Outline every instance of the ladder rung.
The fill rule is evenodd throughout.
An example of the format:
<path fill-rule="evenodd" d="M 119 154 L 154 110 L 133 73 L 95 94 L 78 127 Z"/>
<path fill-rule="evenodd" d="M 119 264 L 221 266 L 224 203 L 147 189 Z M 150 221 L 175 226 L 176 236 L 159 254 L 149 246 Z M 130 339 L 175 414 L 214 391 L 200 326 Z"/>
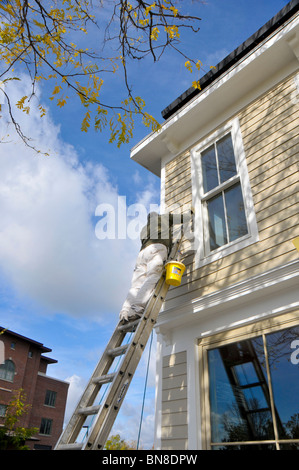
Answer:
<path fill-rule="evenodd" d="M 140 320 L 140 318 L 134 321 L 130 322 L 129 322 L 119 326 L 118 329 L 120 331 L 129 331 L 139 324 Z"/>
<path fill-rule="evenodd" d="M 73 414 L 55 447 L 58 450 L 84 450 L 103 449 L 109 434 L 139 361 L 145 345 L 153 328 L 169 287 L 165 282 L 165 273 L 164 270 L 143 315 L 139 318 L 133 318 L 124 324 L 120 320 L 117 326 L 83 394 Z M 87 442 L 80 443 L 68 442 L 76 440 L 83 427 L 85 416 L 97 414 L 90 430 Z M 96 397 L 100 385 L 109 382 L 113 382 L 109 388 L 107 402 L 103 405 L 94 405 L 88 406 Z M 121 372 L 108 373 L 114 358 L 126 353 L 122 361 Z M 124 339 L 127 333 L 134 333 L 132 342 L 119 346 Z M 174 259 L 179 245 L 175 245 L 168 259 Z M 123 376 L 119 381 L 119 375 Z"/>
<path fill-rule="evenodd" d="M 93 383 L 99 384 L 103 384 L 107 383 L 112 382 L 116 374 L 117 373 L 112 373 L 110 374 L 109 374 L 94 378 L 93 381 Z"/>
<path fill-rule="evenodd" d="M 124 354 L 127 349 L 129 346 L 129 344 L 127 344 L 113 349 L 111 349 L 107 351 L 108 355 L 115 357 L 120 355 Z"/>
<path fill-rule="evenodd" d="M 83 446 L 83 443 L 70 443 L 68 444 L 59 444 L 56 448 L 56 450 L 81 450 Z"/>
<path fill-rule="evenodd" d="M 92 406 L 84 407 L 79 408 L 78 413 L 81 414 L 88 415 L 97 414 L 99 410 L 100 410 L 102 405 L 96 405 Z"/>
<path fill-rule="evenodd" d="M 248 389 L 261 386 L 261 387 L 266 384 L 265 380 L 262 381 L 258 382 L 256 382 L 252 383 L 243 385 L 239 385 L 239 388 L 243 390 L 244 389 Z"/>
<path fill-rule="evenodd" d="M 263 408 L 255 409 L 245 411 L 247 415 L 248 414 L 252 414 L 264 412 L 269 411 L 271 411 L 271 408 L 267 407 Z"/>

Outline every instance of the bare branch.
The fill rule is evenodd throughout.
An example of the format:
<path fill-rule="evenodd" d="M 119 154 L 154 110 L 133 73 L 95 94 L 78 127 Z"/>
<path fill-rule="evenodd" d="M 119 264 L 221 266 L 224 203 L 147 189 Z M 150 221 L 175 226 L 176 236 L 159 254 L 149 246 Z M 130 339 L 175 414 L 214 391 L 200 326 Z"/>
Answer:
<path fill-rule="evenodd" d="M 104 30 L 100 8 L 109 5 L 108 0 L 57 0 L 53 2 L 43 2 L 39 0 L 12 0 L 0 3 L 0 57 L 2 64 L 6 64 L 0 75 L 2 79 L 9 77 L 13 68 L 17 66 L 20 72 L 25 72 L 31 78 L 31 96 L 35 95 L 36 85 L 41 80 L 53 81 L 54 89 L 50 99 L 55 100 L 60 107 L 66 103 L 63 93 L 72 92 L 78 97 L 86 110 L 85 121 L 93 108 L 97 125 L 101 129 L 108 122 L 106 113 L 111 113 L 110 126 L 114 128 L 114 124 L 118 122 L 118 138 L 126 140 L 130 131 L 124 138 L 125 123 L 131 122 L 127 129 L 133 128 L 133 116 L 139 114 L 146 123 L 150 123 L 153 129 L 158 127 L 157 121 L 146 113 L 143 100 L 134 96 L 129 80 L 129 72 L 128 65 L 131 60 L 139 61 L 149 55 L 156 61 L 160 60 L 166 50 L 171 49 L 194 63 L 180 48 L 180 33 L 187 29 L 197 32 L 200 18 L 183 13 L 184 3 L 173 0 L 157 0 L 153 3 L 140 0 L 114 0 L 108 24 Z M 120 67 L 127 96 L 118 104 L 106 102 L 102 99 L 104 78 L 106 73 L 114 73 Z M 107 45 L 118 53 L 113 57 L 102 55 L 83 46 L 89 30 L 94 27 L 103 36 L 97 49 L 103 51 Z M 10 116 L 19 136 L 28 144 L 31 139 L 26 139 L 13 117 L 12 103 L 7 95 Z M 74 40 L 78 40 L 81 46 L 74 45 Z"/>

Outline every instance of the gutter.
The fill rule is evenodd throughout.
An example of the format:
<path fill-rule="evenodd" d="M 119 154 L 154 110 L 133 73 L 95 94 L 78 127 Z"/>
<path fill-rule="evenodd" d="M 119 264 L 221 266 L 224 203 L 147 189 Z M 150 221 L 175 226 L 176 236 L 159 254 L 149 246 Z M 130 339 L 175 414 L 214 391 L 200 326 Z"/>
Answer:
<path fill-rule="evenodd" d="M 191 87 L 182 94 L 161 112 L 162 116 L 165 120 L 172 116 L 192 99 L 200 93 L 219 77 L 223 74 L 265 39 L 269 36 L 288 20 L 298 12 L 299 8 L 299 0 L 291 0 L 283 9 L 278 12 L 275 16 L 225 58 L 212 70 L 203 76 L 200 80 L 201 90 Z"/>

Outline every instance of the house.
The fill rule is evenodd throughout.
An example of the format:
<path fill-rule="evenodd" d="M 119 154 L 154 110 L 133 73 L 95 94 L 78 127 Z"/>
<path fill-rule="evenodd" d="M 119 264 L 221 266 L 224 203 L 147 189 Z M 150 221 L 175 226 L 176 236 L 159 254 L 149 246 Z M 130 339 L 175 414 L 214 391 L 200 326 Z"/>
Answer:
<path fill-rule="evenodd" d="M 186 270 L 180 286 L 171 288 L 157 323 L 157 376 L 155 449 L 223 449 L 227 450 L 284 449 L 299 449 L 299 254 L 292 240 L 299 236 L 299 25 L 298 0 L 290 2 L 272 19 L 200 80 L 201 89 L 189 88 L 161 113 L 165 119 L 159 132 L 150 134 L 132 149 L 131 158 L 161 178 L 161 206 L 164 213 L 180 205 L 184 211 L 193 204 L 196 210 L 194 226 L 194 241 L 187 239 L 182 248 Z"/>
<path fill-rule="evenodd" d="M 69 384 L 46 374 L 48 365 L 57 363 L 57 360 L 43 355 L 52 351 L 41 343 L 6 329 L 0 328 L 4 332 L 0 337 L 1 342 L 0 387 L 0 427 L 6 412 L 7 406 L 14 396 L 15 391 L 23 389 L 26 397 L 26 404 L 30 405 L 28 413 L 22 417 L 22 426 L 29 428 L 35 427 L 40 430 L 30 441 L 25 442 L 29 448 L 37 450 L 49 450 L 53 449 L 62 431 L 67 395 Z"/>

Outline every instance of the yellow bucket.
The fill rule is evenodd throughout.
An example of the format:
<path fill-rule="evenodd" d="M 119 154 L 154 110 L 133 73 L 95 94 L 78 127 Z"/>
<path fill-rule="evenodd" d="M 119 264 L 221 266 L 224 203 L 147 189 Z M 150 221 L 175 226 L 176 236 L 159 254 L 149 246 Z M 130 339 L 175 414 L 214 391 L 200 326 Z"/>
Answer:
<path fill-rule="evenodd" d="M 166 271 L 166 283 L 169 285 L 175 286 L 179 286 L 181 283 L 182 276 L 185 270 L 185 266 L 183 263 L 176 261 L 171 261 L 173 262 L 169 262 L 165 265 Z"/>
<path fill-rule="evenodd" d="M 296 249 L 299 251 L 299 236 L 294 239 L 292 241 Z"/>

